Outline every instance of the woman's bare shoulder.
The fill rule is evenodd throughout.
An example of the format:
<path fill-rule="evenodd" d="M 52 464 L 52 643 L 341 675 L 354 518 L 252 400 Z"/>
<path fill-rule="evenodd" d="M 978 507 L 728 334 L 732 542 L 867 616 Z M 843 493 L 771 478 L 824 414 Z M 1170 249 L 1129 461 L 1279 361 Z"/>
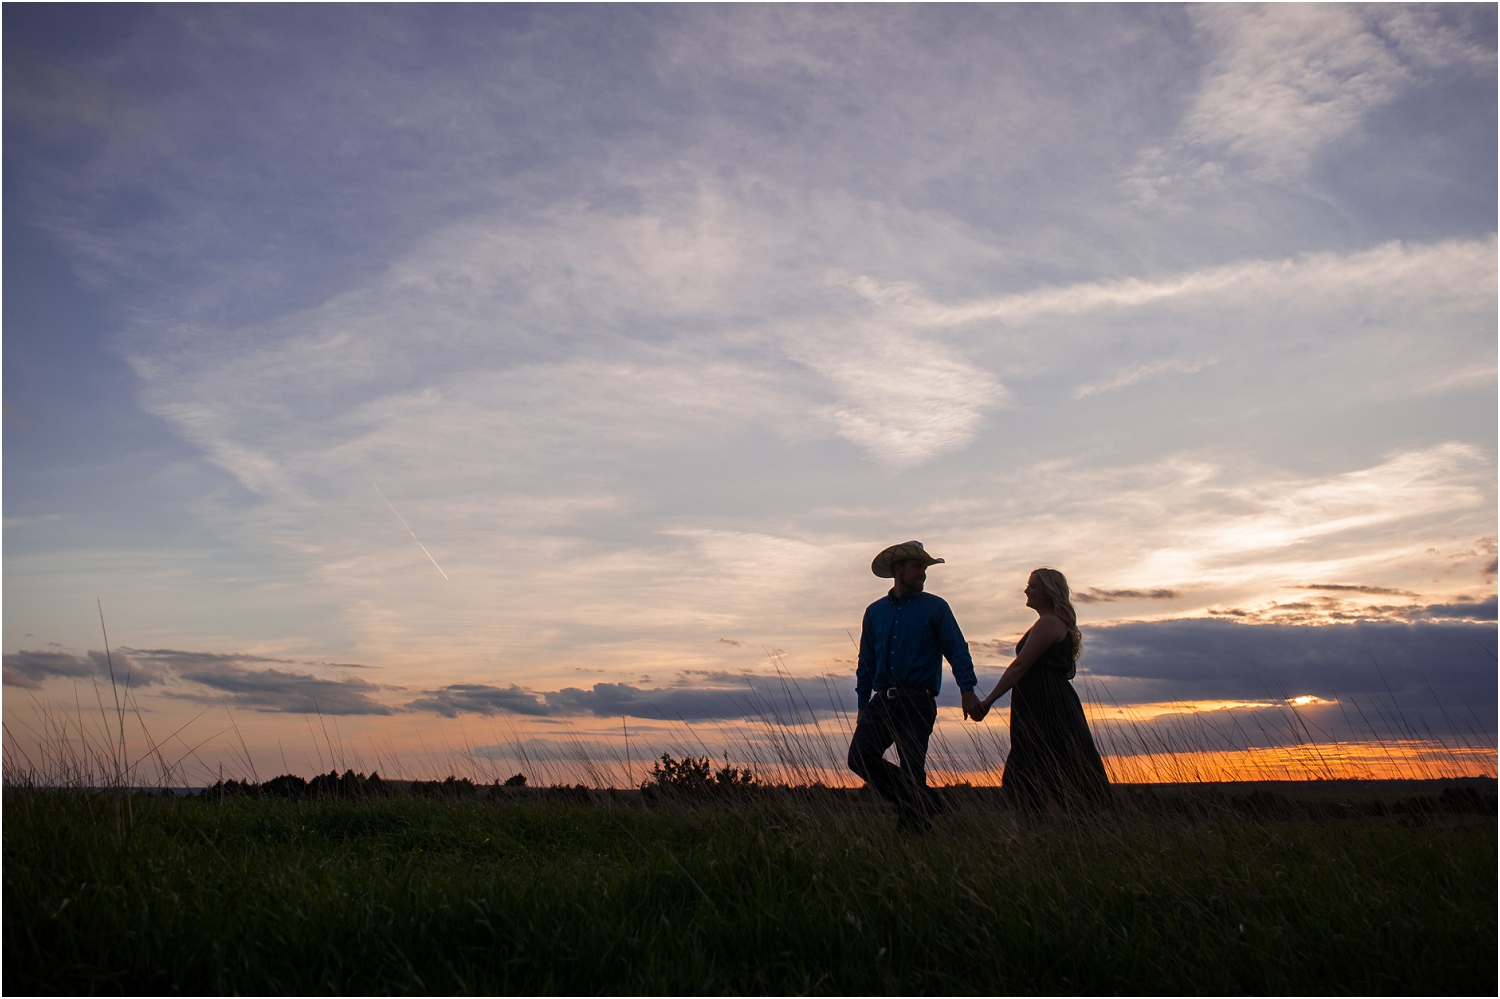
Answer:
<path fill-rule="evenodd" d="M 1049 644 L 1060 639 L 1067 634 L 1067 628 L 1060 618 L 1051 613 L 1040 615 L 1030 631 L 1040 640 L 1046 640 Z"/>

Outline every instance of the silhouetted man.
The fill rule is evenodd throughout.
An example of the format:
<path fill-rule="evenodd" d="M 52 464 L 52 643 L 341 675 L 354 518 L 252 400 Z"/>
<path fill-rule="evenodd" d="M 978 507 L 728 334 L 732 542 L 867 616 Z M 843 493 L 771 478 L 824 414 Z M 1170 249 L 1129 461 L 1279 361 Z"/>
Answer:
<path fill-rule="evenodd" d="M 936 697 L 941 685 L 941 659 L 946 656 L 962 695 L 965 716 L 980 705 L 974 690 L 976 679 L 968 646 L 946 601 L 924 591 L 927 566 L 945 561 L 928 555 L 920 542 L 912 541 L 886 548 L 871 563 L 875 576 L 894 580 L 891 591 L 865 609 L 857 670 L 858 721 L 848 755 L 848 766 L 897 807 L 900 829 L 925 830 L 935 803 L 926 784 L 925 757 L 936 714 Z M 882 755 L 894 742 L 901 766 L 886 761 Z"/>

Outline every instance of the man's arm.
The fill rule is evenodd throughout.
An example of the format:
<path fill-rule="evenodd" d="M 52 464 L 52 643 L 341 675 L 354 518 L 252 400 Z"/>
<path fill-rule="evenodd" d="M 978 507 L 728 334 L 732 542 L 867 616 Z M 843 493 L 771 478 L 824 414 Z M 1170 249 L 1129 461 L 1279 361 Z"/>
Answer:
<path fill-rule="evenodd" d="M 970 651 L 950 607 L 946 606 L 939 622 L 938 633 L 939 647 L 949 663 L 955 680 L 960 690 L 964 716 L 969 717 L 980 704 L 979 698 L 974 692 L 977 682 Z"/>
<path fill-rule="evenodd" d="M 872 624 L 867 610 L 863 618 L 856 676 L 856 689 L 858 710 L 863 711 L 870 699 L 875 669 L 875 647 Z"/>

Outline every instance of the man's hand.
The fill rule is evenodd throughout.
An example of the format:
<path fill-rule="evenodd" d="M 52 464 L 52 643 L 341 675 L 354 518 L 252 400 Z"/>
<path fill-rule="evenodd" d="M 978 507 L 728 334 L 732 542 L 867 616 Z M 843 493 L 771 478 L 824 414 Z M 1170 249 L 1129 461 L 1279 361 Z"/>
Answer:
<path fill-rule="evenodd" d="M 962 705 L 964 717 L 978 721 L 982 719 L 987 710 L 978 696 L 971 690 L 962 692 Z"/>

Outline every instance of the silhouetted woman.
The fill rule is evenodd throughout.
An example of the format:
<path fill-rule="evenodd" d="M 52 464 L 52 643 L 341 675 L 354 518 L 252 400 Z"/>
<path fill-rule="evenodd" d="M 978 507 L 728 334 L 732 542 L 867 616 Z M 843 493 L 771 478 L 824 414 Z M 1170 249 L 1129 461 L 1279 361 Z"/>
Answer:
<path fill-rule="evenodd" d="M 1003 773 L 1003 785 L 1019 804 L 1037 811 L 1077 810 L 1097 807 L 1108 801 L 1108 779 L 1079 701 L 1071 683 L 1081 649 L 1081 637 L 1065 576 L 1055 569 L 1041 568 L 1032 572 L 1025 590 L 1026 604 L 1037 612 L 1039 618 L 1016 645 L 1016 657 L 974 716 L 979 721 L 1005 692 L 1012 691 L 1010 732 L 1011 748 Z"/>

